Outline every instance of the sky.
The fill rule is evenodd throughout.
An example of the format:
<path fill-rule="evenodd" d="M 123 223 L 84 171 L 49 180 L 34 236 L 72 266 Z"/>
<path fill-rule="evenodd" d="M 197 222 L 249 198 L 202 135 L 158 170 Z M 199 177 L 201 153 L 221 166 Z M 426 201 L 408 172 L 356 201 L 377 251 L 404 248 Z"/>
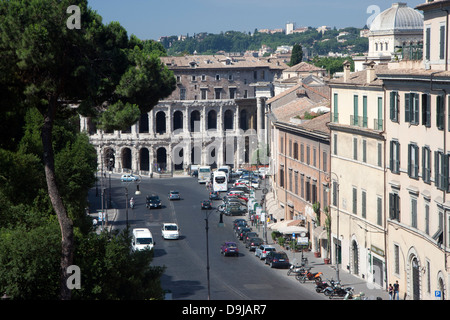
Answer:
<path fill-rule="evenodd" d="M 390 7 L 392 3 L 401 1 L 377 0 L 89 0 L 88 5 L 103 17 L 104 24 L 117 20 L 127 31 L 129 35 L 133 34 L 142 40 L 149 39 L 158 40 L 161 36 L 184 35 L 205 32 L 217 34 L 221 32 L 231 31 L 252 32 L 256 29 L 268 29 L 285 28 L 286 23 L 291 22 L 295 23 L 296 27 L 318 27 L 324 25 L 337 28 L 352 27 L 362 28 L 365 24 L 370 25 L 370 23 L 377 14 Z M 413 8 L 419 4 L 425 3 L 425 0 L 404 0 L 408 6 Z"/>

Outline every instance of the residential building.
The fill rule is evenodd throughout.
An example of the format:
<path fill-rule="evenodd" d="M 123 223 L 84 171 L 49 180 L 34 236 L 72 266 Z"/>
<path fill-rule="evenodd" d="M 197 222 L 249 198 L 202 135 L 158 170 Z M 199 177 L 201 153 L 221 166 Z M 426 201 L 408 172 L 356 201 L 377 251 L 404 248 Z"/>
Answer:
<path fill-rule="evenodd" d="M 330 172 L 327 177 L 332 192 L 330 205 L 332 238 L 332 263 L 338 262 L 340 269 L 351 273 L 381 288 L 387 288 L 385 239 L 386 228 L 384 204 L 385 200 L 384 190 L 385 146 L 384 130 L 385 126 L 384 103 L 385 98 L 382 81 L 377 78 L 376 73 L 385 68 L 385 65 L 377 65 L 373 62 L 367 63 L 366 70 L 350 73 L 350 63 L 346 61 L 344 65 L 344 77 L 330 80 L 331 98 L 331 115 L 329 124 L 330 134 Z"/>

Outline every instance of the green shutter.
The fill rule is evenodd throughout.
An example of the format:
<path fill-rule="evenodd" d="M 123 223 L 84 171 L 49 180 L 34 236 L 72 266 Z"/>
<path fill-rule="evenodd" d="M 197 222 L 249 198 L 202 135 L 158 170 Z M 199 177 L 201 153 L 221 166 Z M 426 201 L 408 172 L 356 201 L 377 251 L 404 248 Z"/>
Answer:
<path fill-rule="evenodd" d="M 411 110 L 410 101 L 410 93 L 405 93 L 405 122 L 410 122 L 410 108 Z"/>

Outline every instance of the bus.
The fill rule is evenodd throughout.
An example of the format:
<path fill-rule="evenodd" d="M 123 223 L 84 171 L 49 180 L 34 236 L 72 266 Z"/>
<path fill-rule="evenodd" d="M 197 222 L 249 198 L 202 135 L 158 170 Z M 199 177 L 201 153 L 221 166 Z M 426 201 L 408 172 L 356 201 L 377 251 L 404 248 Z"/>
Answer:
<path fill-rule="evenodd" d="M 209 166 L 200 166 L 198 170 L 198 182 L 201 183 L 206 183 L 210 181 L 211 177 L 211 167 Z"/>
<path fill-rule="evenodd" d="M 222 171 L 216 170 L 213 174 L 213 191 L 222 192 L 226 192 L 228 189 L 227 175 L 226 173 Z"/>
<path fill-rule="evenodd" d="M 224 166 L 220 166 L 217 171 L 221 171 L 226 173 L 228 183 L 229 181 L 230 183 L 231 177 L 231 170 L 230 166 L 226 165 Z"/>

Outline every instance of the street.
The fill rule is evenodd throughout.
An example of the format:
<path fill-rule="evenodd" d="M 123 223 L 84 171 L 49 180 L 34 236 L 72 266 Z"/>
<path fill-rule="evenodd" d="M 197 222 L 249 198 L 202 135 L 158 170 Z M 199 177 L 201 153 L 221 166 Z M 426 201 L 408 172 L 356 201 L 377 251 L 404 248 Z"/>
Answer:
<path fill-rule="evenodd" d="M 154 253 L 153 265 L 167 267 L 161 279 L 163 289 L 171 292 L 173 300 L 208 300 L 206 233 L 206 219 L 208 215 L 208 231 L 210 278 L 210 299 L 215 300 L 304 300 L 323 299 L 322 296 L 305 289 L 291 277 L 286 277 L 286 269 L 272 269 L 257 258 L 236 238 L 232 229 L 232 222 L 236 217 L 223 216 L 223 226 L 219 226 L 219 215 L 217 211 L 201 210 L 201 201 L 207 199 L 209 193 L 204 184 L 199 184 L 196 178 L 184 177 L 165 179 L 152 179 L 145 176 L 139 184 L 141 195 L 135 195 L 136 183 L 120 182 L 119 175 L 112 175 L 111 180 L 111 197 L 113 207 L 119 209 L 115 221 L 111 221 L 113 228 L 124 228 L 126 224 L 126 188 L 128 192 L 128 199 L 134 197 L 135 209 L 128 208 L 128 221 L 130 230 L 137 227 L 145 227 L 150 229 L 156 242 Z M 181 230 L 181 237 L 177 240 L 164 240 L 161 236 L 161 225 L 165 222 L 176 222 Z M 220 243 L 227 241 L 237 241 L 240 253 L 239 257 L 225 257 L 220 254 Z M 162 202 L 162 209 L 147 209 L 145 205 L 145 196 L 152 193 L 157 194 Z M 168 201 L 167 196 L 170 190 L 180 190 L 181 200 Z M 105 186 L 109 187 L 109 179 L 105 179 Z M 214 208 L 222 201 L 214 201 Z M 258 232 L 262 238 L 262 229 Z M 105 194 L 110 192 L 106 189 Z"/>

